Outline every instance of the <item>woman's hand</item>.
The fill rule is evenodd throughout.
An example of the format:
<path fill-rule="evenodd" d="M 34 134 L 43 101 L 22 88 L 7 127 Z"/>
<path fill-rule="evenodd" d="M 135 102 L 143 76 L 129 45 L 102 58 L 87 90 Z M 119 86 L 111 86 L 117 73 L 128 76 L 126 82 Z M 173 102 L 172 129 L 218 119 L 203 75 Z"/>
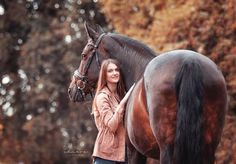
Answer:
<path fill-rule="evenodd" d="M 135 85 L 135 83 L 134 83 L 124 97 L 120 102 L 118 109 L 119 110 L 123 110 L 118 112 L 120 112 L 123 113 L 125 105 L 126 104 L 129 97 Z"/>

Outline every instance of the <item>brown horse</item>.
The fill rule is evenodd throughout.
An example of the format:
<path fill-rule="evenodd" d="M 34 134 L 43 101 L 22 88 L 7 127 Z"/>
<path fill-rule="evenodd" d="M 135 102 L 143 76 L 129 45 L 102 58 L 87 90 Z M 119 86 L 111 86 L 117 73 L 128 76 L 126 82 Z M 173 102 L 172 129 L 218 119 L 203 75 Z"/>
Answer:
<path fill-rule="evenodd" d="M 98 73 L 102 60 L 109 58 L 116 58 L 121 64 L 121 72 L 124 77 L 125 83 L 127 90 L 136 81 L 136 85 L 129 99 L 126 107 L 125 122 L 127 133 L 128 159 L 130 164 L 141 164 L 146 163 L 146 158 L 149 157 L 159 159 L 161 164 L 213 164 L 215 160 L 215 152 L 221 137 L 227 106 L 227 92 L 224 77 L 215 64 L 208 58 L 198 53 L 187 50 L 177 50 L 168 52 L 157 56 L 153 51 L 143 44 L 127 37 L 112 33 L 101 33 L 86 25 L 85 26 L 88 37 L 88 42 L 82 53 L 82 59 L 79 67 L 76 71 L 69 88 L 69 92 L 70 98 L 74 101 L 83 101 L 86 94 L 92 89 L 89 88 L 94 88 L 98 78 Z M 72 94 L 79 90 L 78 94 Z"/>

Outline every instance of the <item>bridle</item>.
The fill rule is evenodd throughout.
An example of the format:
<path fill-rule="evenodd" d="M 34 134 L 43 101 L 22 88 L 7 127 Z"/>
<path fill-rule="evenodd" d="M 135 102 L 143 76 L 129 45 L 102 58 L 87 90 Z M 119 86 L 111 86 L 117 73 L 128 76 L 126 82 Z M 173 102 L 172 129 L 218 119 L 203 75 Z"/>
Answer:
<path fill-rule="evenodd" d="M 80 69 L 75 70 L 74 74 L 72 75 L 76 78 L 82 82 L 82 86 L 78 86 L 76 85 L 78 89 L 82 96 L 85 96 L 85 94 L 84 90 L 87 84 L 88 84 L 88 80 L 87 75 L 86 77 L 89 68 L 93 60 L 93 59 L 95 55 L 95 59 L 99 70 L 100 70 L 101 64 L 99 60 L 99 56 L 97 50 L 100 43 L 102 39 L 106 34 L 107 33 L 102 33 L 98 38 L 95 44 L 91 43 L 86 44 L 89 45 L 93 47 L 93 52 L 91 56 L 89 57 L 88 61 L 85 66 L 85 68 L 82 74 L 79 70 Z"/>

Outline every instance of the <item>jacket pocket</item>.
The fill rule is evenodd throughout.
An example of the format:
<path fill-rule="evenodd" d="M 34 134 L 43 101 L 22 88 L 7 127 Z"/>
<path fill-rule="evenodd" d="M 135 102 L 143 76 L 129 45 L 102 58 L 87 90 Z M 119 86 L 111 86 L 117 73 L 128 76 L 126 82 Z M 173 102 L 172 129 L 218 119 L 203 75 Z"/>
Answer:
<path fill-rule="evenodd" d="M 117 134 L 115 134 L 106 129 L 107 130 L 101 131 L 101 134 L 99 139 L 99 143 L 104 151 L 111 151 L 111 149 L 115 149 L 118 148 L 119 144 L 119 142 Z"/>

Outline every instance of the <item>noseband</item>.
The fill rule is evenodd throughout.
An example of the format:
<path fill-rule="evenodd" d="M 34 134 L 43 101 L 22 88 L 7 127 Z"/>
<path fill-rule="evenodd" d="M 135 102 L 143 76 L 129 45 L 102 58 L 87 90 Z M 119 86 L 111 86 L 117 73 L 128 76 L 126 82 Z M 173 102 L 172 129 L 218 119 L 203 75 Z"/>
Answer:
<path fill-rule="evenodd" d="M 88 79 L 86 75 L 91 64 L 94 57 L 95 55 L 97 65 L 100 71 L 100 69 L 101 65 L 99 59 L 99 57 L 97 51 L 99 45 L 103 37 L 106 33 L 104 33 L 100 35 L 95 44 L 91 43 L 88 44 L 94 47 L 93 52 L 85 66 L 84 72 L 82 73 L 78 70 L 80 69 L 75 70 L 75 71 L 73 75 L 73 76 L 77 78 L 83 83 L 82 88 L 81 86 L 77 86 L 78 90 L 82 93 L 81 95 L 85 96 L 84 89 L 85 87 L 88 82 L 88 80 L 86 79 Z"/>

